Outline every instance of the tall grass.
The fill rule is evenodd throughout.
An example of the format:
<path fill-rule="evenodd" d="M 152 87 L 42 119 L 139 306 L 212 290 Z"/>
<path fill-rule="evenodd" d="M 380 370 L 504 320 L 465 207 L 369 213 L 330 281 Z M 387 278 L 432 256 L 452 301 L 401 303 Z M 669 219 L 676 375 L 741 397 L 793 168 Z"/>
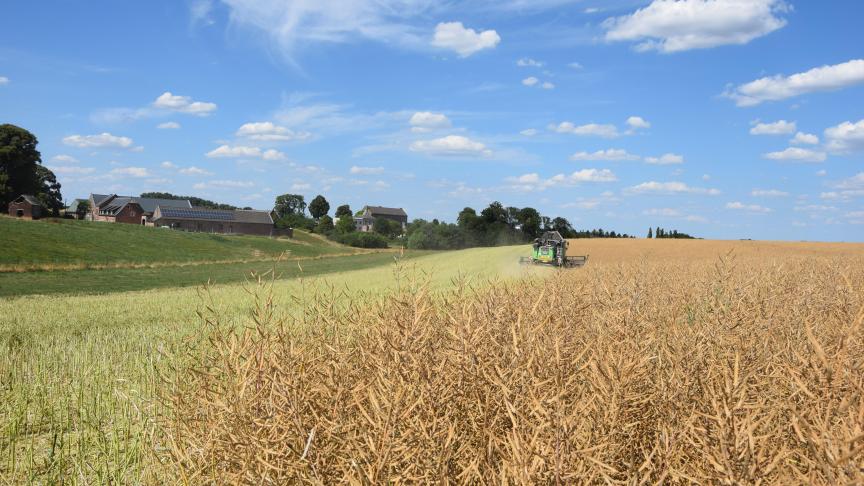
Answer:
<path fill-rule="evenodd" d="M 443 293 L 430 292 L 422 281 L 406 280 L 391 298 L 337 305 L 338 295 L 319 293 L 304 296 L 305 313 L 284 315 L 274 303 L 266 282 L 253 291 L 253 307 L 244 326 L 226 324 L 215 307 L 202 312 L 203 332 L 171 363 L 161 395 L 167 408 L 159 428 L 166 474 L 190 484 L 215 483 L 287 484 L 296 482 L 377 484 L 391 482 L 705 484 L 861 484 L 864 480 L 864 266 L 861 258 L 737 258 L 728 255 L 711 262 L 640 262 L 594 266 L 544 279 L 532 277 L 475 288 L 460 281 Z"/>

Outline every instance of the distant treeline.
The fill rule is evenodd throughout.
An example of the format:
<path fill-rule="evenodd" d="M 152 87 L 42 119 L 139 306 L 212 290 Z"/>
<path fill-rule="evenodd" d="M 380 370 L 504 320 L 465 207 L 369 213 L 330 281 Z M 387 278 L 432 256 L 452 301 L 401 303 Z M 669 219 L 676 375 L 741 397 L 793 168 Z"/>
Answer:
<path fill-rule="evenodd" d="M 666 230 L 660 227 L 657 227 L 656 230 L 649 227 L 647 238 L 657 238 L 680 239 L 694 239 L 696 238 L 686 233 L 680 232 L 677 230 Z"/>
<path fill-rule="evenodd" d="M 236 210 L 238 209 L 251 210 L 251 207 L 247 207 L 239 208 L 232 205 L 220 203 L 197 197 L 191 196 L 181 196 L 163 192 L 144 192 L 139 197 L 146 198 L 178 200 L 189 200 L 192 206 L 212 209 L 227 210 Z"/>

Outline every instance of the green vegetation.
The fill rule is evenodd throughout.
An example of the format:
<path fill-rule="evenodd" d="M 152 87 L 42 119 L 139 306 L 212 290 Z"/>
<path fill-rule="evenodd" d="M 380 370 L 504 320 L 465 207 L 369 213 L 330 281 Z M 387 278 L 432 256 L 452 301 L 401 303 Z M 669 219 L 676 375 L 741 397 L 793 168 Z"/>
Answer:
<path fill-rule="evenodd" d="M 288 257 L 313 257 L 331 254 L 351 252 L 349 248 L 327 245 L 310 244 L 301 240 L 265 238 L 267 237 L 193 233 L 133 225 L 69 220 L 24 221 L 0 216 L 0 267 L 41 265 L 58 266 L 79 264 L 89 266 L 126 263 L 205 262 L 264 259 L 277 257 L 283 253 Z"/>
<path fill-rule="evenodd" d="M 43 205 L 46 210 L 57 216 L 62 206 L 61 186 L 57 181 L 53 172 L 41 164 L 41 155 L 37 149 L 38 141 L 34 135 L 25 129 L 9 124 L 1 124 L 0 129 L 0 211 L 5 212 L 9 203 L 22 194 L 34 195 Z"/>

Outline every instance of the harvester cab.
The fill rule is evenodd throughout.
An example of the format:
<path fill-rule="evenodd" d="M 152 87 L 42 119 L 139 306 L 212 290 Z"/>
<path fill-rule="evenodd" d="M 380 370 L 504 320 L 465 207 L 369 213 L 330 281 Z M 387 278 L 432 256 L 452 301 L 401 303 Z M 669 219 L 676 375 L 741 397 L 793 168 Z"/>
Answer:
<path fill-rule="evenodd" d="M 520 257 L 520 264 L 531 265 L 546 265 L 564 268 L 580 267 L 585 265 L 588 259 L 588 255 L 580 256 L 567 256 L 567 250 L 569 246 L 569 242 L 561 236 L 559 232 L 555 231 L 547 231 L 539 238 L 535 239 L 532 245 L 532 255 L 529 257 Z"/>

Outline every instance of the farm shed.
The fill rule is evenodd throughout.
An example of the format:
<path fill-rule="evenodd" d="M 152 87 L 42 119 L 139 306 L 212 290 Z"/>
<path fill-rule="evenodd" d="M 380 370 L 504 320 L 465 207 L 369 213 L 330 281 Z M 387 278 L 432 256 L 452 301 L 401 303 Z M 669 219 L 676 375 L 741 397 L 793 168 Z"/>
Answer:
<path fill-rule="evenodd" d="M 84 219 L 85 215 L 80 213 L 81 204 L 88 201 L 84 199 L 74 199 L 65 210 L 66 217 L 72 217 L 76 219 Z"/>
<path fill-rule="evenodd" d="M 29 219 L 37 219 L 41 218 L 44 212 L 44 208 L 37 198 L 31 195 L 21 195 L 10 203 L 8 206 L 8 214 L 13 217 Z"/>
<path fill-rule="evenodd" d="M 241 234 L 271 236 L 273 232 L 273 221 L 268 211 L 248 210 L 219 210 L 204 208 L 182 208 L 157 206 L 152 219 L 153 223 L 158 226 L 164 226 L 185 231 L 228 234 Z"/>
<path fill-rule="evenodd" d="M 355 224 L 357 231 L 366 232 L 372 231 L 373 224 L 375 219 L 380 218 L 388 219 L 400 223 L 403 230 L 407 228 L 408 218 L 407 213 L 401 208 L 394 208 L 371 206 L 366 205 L 362 211 L 361 216 L 355 218 Z"/>
<path fill-rule="evenodd" d="M 145 225 L 150 224 L 157 206 L 185 208 L 192 208 L 191 202 L 187 200 L 177 200 L 144 198 L 127 196 L 91 194 L 90 199 L 91 214 L 90 219 L 98 221 L 116 222 Z"/>

